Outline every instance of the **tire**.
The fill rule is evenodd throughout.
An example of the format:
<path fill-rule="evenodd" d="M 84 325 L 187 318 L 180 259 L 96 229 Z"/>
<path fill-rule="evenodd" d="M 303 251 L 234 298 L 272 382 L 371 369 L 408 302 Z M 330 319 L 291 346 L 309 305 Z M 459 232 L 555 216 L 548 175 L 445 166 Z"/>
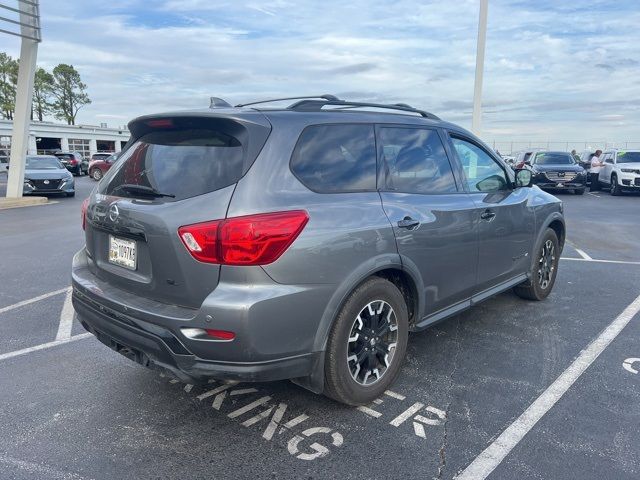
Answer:
<path fill-rule="evenodd" d="M 622 191 L 618 183 L 616 175 L 612 175 L 611 179 L 610 190 L 610 194 L 613 196 L 618 196 L 622 194 Z"/>
<path fill-rule="evenodd" d="M 103 174 L 103 173 L 100 168 L 94 168 L 91 173 L 91 177 L 95 180 L 98 181 L 102 178 Z"/>
<path fill-rule="evenodd" d="M 583 195 L 585 193 L 585 189 L 583 188 L 581 189 L 574 189 L 574 194 L 579 195 Z"/>
<path fill-rule="evenodd" d="M 531 279 L 513 288 L 514 292 L 520 297 L 529 300 L 539 301 L 543 300 L 549 295 L 553 288 L 557 274 L 560 255 L 560 251 L 559 242 L 555 231 L 549 228 L 544 234 L 540 243 L 535 251 L 536 253 L 531 269 Z M 545 268 L 548 264 L 550 271 Z M 547 263 L 543 264 L 544 259 Z M 553 247 L 552 251 L 549 246 Z"/>
<path fill-rule="evenodd" d="M 75 197 L 75 192 L 67 192 L 66 195 L 68 197 Z"/>
<path fill-rule="evenodd" d="M 325 358 L 325 395 L 339 402 L 350 405 L 361 405 L 370 403 L 382 394 L 394 382 L 400 370 L 405 356 L 408 336 L 408 311 L 403 295 L 393 283 L 378 277 L 370 277 L 350 294 L 337 316 L 329 334 Z M 377 327 L 377 333 L 372 333 L 371 327 Z M 391 359 L 387 354 L 383 357 L 384 352 L 391 352 Z M 363 358 L 358 362 L 360 354 Z M 382 319 L 382 325 L 378 323 Z"/>

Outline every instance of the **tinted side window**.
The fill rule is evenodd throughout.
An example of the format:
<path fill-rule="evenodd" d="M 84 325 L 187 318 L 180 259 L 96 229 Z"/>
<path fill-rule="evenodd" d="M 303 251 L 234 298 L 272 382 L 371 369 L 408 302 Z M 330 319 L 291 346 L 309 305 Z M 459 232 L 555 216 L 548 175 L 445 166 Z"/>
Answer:
<path fill-rule="evenodd" d="M 376 161 L 374 129 L 372 125 L 339 124 L 341 125 L 318 125 L 307 127 L 301 135 L 294 150 L 291 161 L 291 169 L 301 182 L 311 190 L 322 193 L 335 193 L 376 190 Z"/>
<path fill-rule="evenodd" d="M 435 130 L 426 129 L 384 127 L 379 129 L 379 145 L 386 181 L 385 187 L 390 190 L 408 193 L 430 194 L 456 192 L 457 188 L 451 167 L 440 138 Z"/>
<path fill-rule="evenodd" d="M 460 138 L 452 137 L 451 139 L 464 170 L 468 186 L 471 192 L 493 192 L 506 189 L 509 184 L 504 171 L 500 165 L 487 153 L 482 149 L 476 145 Z"/>

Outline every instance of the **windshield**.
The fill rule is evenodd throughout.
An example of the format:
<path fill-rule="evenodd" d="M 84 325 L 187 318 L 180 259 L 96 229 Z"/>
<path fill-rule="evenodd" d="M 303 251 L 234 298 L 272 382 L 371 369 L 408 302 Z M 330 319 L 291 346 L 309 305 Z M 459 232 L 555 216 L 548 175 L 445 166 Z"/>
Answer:
<path fill-rule="evenodd" d="M 40 157 L 27 157 L 26 162 L 26 169 L 39 170 L 49 170 L 62 169 L 63 167 L 60 163 L 58 159 L 54 157 L 47 157 L 44 156 Z"/>
<path fill-rule="evenodd" d="M 569 153 L 555 152 L 541 152 L 536 154 L 534 163 L 538 165 L 573 165 L 575 162 L 573 158 Z"/>
<path fill-rule="evenodd" d="M 636 151 L 630 152 L 620 151 L 617 155 L 617 163 L 640 163 L 640 151 Z"/>

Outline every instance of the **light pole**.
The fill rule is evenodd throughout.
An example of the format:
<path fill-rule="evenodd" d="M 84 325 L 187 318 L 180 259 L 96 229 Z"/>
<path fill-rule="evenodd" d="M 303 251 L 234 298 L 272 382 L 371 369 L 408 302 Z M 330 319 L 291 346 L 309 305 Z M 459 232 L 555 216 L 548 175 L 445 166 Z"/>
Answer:
<path fill-rule="evenodd" d="M 10 157 L 6 197 L 22 198 L 26 155 L 28 149 L 30 121 L 33 88 L 38 46 L 40 39 L 39 6 L 39 0 L 20 0 L 16 8 L 0 3 L 0 9 L 20 14 L 18 21 L 0 17 L 0 21 L 20 25 L 20 33 L 0 28 L 0 32 L 21 37 L 21 49 L 16 94 Z"/>
<path fill-rule="evenodd" d="M 479 136 L 481 132 L 481 123 L 482 91 L 483 79 L 484 61 L 486 37 L 488 9 L 488 0 L 480 0 L 480 5 L 478 31 L 475 78 L 472 120 L 472 132 Z"/>

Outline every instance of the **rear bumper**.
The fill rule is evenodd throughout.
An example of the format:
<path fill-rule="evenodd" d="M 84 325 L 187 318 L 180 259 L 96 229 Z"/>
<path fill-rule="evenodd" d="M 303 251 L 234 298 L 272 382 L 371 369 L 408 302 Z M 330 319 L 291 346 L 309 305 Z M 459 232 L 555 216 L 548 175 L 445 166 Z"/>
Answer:
<path fill-rule="evenodd" d="M 188 383 L 203 383 L 212 378 L 242 381 L 269 381 L 308 376 L 315 366 L 320 357 L 320 353 L 315 353 L 265 362 L 251 362 L 243 363 L 207 361 L 199 358 L 189 351 L 169 330 L 99 307 L 79 292 L 74 291 L 73 304 L 83 327 L 105 345 L 133 360 L 145 366 L 168 371 L 174 376 Z"/>
<path fill-rule="evenodd" d="M 260 296 L 260 284 L 244 290 L 257 292 L 253 295 L 234 298 L 234 288 L 221 282 L 198 311 L 154 302 L 113 287 L 98 279 L 89 269 L 84 249 L 74 256 L 73 274 L 73 304 L 82 326 L 104 344 L 145 366 L 165 369 L 181 380 L 191 383 L 202 383 L 211 378 L 244 381 L 270 381 L 310 376 L 322 363 L 322 352 L 313 351 L 313 341 L 319 323 L 295 306 L 315 304 L 318 300 L 318 290 L 286 286 L 270 285 L 270 297 Z M 183 327 L 218 328 L 236 332 L 236 338 L 230 342 L 191 340 L 180 333 Z M 212 323 L 204 323 L 207 314 L 216 320 Z M 267 326 L 272 326 L 273 335 L 264 332 Z M 273 301 L 280 307 L 274 310 Z"/>

